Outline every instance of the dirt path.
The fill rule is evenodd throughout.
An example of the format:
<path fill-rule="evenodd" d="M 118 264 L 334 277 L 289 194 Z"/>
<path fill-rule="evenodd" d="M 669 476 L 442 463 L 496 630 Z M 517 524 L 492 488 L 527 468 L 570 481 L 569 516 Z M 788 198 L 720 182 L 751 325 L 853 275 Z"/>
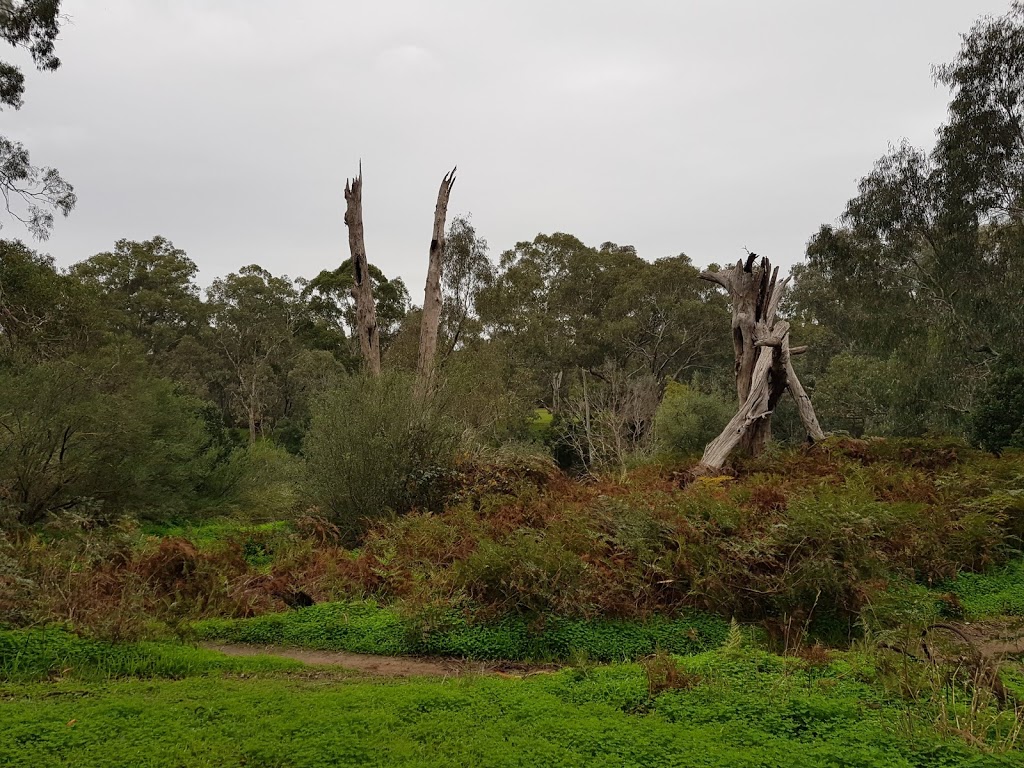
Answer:
<path fill-rule="evenodd" d="M 1004 617 L 1004 618 L 972 622 L 962 622 L 952 625 L 972 646 L 984 656 L 991 657 L 1017 656 L 1024 653 L 1024 622 L 1019 618 Z"/>
<path fill-rule="evenodd" d="M 306 664 L 336 666 L 370 675 L 397 677 L 450 677 L 471 674 L 491 674 L 520 677 L 533 673 L 551 671 L 554 667 L 547 665 L 534 665 L 505 662 L 471 662 L 466 660 L 383 656 L 335 651 L 325 651 L 270 645 L 264 646 L 227 643 L 203 643 L 201 647 L 233 656 L 245 656 L 268 655 L 296 660 Z"/>

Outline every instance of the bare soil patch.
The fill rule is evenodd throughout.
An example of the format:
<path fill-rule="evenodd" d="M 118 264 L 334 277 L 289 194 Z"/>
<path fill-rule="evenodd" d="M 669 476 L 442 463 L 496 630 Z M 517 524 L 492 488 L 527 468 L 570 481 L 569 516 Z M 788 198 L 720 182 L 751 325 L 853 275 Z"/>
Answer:
<path fill-rule="evenodd" d="M 201 647 L 233 656 L 267 655 L 291 659 L 313 666 L 338 666 L 364 674 L 389 677 L 455 677 L 470 674 L 494 674 L 502 676 L 521 676 L 557 670 L 555 665 L 531 664 L 512 662 L 476 662 L 458 659 L 384 656 L 336 651 L 327 651 L 270 645 L 265 646 L 233 643 L 203 643 Z"/>

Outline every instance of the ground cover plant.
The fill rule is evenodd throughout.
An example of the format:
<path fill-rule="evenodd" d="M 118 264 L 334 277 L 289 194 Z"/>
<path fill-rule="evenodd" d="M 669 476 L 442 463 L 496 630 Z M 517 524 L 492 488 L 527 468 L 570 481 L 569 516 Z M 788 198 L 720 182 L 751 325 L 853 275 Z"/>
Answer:
<path fill-rule="evenodd" d="M 645 622 L 605 619 L 573 619 L 549 617 L 532 621 L 519 615 L 484 623 L 470 623 L 459 613 L 433 617 L 433 625 L 428 627 L 411 622 L 398 611 L 382 608 L 372 602 L 328 603 L 289 613 L 276 613 L 248 619 L 206 620 L 191 627 L 198 639 L 261 644 L 288 645 L 318 649 L 394 655 L 434 655 L 483 660 L 545 661 L 585 658 L 596 661 L 619 661 L 640 658 L 659 650 L 680 655 L 716 648 L 726 637 L 727 623 L 719 617 L 695 614 L 678 618 L 652 617 Z"/>
<path fill-rule="evenodd" d="M 310 767 L 332 765 L 440 766 L 474 763 L 485 765 L 617 766 L 702 765 L 996 766 L 1020 764 L 1018 759 L 999 750 L 983 752 L 926 719 L 933 714 L 923 707 L 913 710 L 881 686 L 872 665 L 854 653 L 812 662 L 735 648 L 678 661 L 664 656 L 658 664 L 579 668 L 517 680 L 492 676 L 450 680 L 375 681 L 313 677 L 281 672 L 247 676 L 192 676 L 176 681 L 63 682 L 51 685 L 0 683 L 0 760 L 6 765 L 186 766 L 225 765 Z"/>
<path fill-rule="evenodd" d="M 994 616 L 1024 616 L 1024 561 L 1016 560 L 988 573 L 964 573 L 948 585 L 950 590 L 957 598 L 958 606 L 967 618 L 976 619 L 990 618 Z"/>
<path fill-rule="evenodd" d="M 16 682 L 50 679 L 108 680 L 114 678 L 181 678 L 220 672 L 259 672 L 293 669 L 302 665 L 286 659 L 267 657 L 234 658 L 186 644 L 167 642 L 114 643 L 84 638 L 59 628 L 20 630 L 0 630 L 0 679 Z"/>

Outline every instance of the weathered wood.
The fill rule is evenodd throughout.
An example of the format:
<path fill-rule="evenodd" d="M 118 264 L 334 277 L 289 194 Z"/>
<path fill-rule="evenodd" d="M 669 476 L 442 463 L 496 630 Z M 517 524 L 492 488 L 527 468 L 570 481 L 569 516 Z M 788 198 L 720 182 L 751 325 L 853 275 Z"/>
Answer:
<path fill-rule="evenodd" d="M 772 348 L 765 347 L 759 351 L 752 378 L 754 384 L 749 393 L 747 398 L 719 436 L 706 446 L 699 468 L 705 470 L 721 469 L 730 454 L 740 445 L 743 438 L 755 424 L 769 417 L 768 401 L 769 395 L 768 374 L 772 366 L 773 354 Z"/>
<path fill-rule="evenodd" d="M 455 168 L 444 176 L 439 188 L 435 208 L 432 236 L 430 244 L 428 269 L 425 287 L 419 343 L 417 374 L 417 392 L 419 396 L 426 396 L 432 388 L 442 306 L 441 283 L 445 242 L 445 229 L 447 208 L 451 191 L 455 180 Z"/>
<path fill-rule="evenodd" d="M 799 380 L 791 362 L 787 362 L 787 368 L 788 380 L 787 387 L 795 400 L 801 420 L 807 433 L 809 442 L 816 442 L 824 439 L 825 435 L 819 423 L 811 401 Z"/>
<path fill-rule="evenodd" d="M 362 172 L 360 163 L 359 175 L 354 179 L 347 180 L 344 192 L 347 205 L 344 220 L 348 230 L 349 245 L 353 269 L 354 281 L 352 292 L 356 307 L 356 330 L 359 340 L 361 354 L 367 371 L 374 376 L 378 376 L 381 372 L 379 330 L 377 323 L 371 276 L 370 277 L 365 249 L 362 213 Z"/>
<path fill-rule="evenodd" d="M 796 401 L 801 418 L 811 443 L 824 437 L 810 401 L 792 366 L 791 356 L 806 351 L 806 347 L 789 348 L 789 322 L 775 319 L 790 277 L 778 281 L 778 267 L 773 268 L 765 257 L 755 266 L 756 254 L 750 254 L 745 263 L 739 260 L 733 268 L 720 272 L 703 271 L 701 278 L 726 288 L 731 295 L 736 384 L 739 409 L 721 434 L 706 447 L 697 473 L 720 469 L 733 451 L 737 449 L 755 456 L 763 450 L 771 435 L 771 416 L 785 392 L 790 391 Z"/>

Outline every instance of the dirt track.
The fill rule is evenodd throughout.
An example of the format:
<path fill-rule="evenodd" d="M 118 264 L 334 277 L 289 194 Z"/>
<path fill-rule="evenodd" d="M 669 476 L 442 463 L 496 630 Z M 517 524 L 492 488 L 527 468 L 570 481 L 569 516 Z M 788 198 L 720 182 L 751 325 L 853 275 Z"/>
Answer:
<path fill-rule="evenodd" d="M 382 656 L 334 651 L 323 651 L 270 645 L 264 646 L 224 643 L 204 643 L 201 647 L 233 656 L 246 656 L 267 655 L 291 659 L 310 665 L 336 666 L 370 675 L 394 677 L 450 677 L 471 674 L 495 674 L 503 676 L 524 676 L 531 673 L 550 671 L 554 667 L 503 662 L 473 662 L 454 659 L 440 659 Z"/>

